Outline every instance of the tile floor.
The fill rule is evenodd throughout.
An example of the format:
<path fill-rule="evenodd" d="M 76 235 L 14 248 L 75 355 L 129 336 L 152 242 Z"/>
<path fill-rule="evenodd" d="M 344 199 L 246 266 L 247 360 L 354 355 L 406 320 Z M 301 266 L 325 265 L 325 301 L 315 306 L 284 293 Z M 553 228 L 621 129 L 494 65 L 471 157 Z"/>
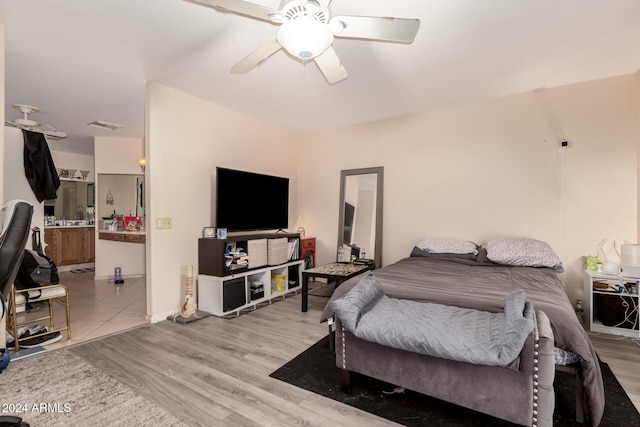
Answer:
<path fill-rule="evenodd" d="M 70 303 L 71 335 L 71 340 L 67 340 L 66 332 L 62 332 L 62 340 L 44 347 L 48 350 L 63 347 L 107 335 L 146 323 L 146 297 L 145 278 L 125 278 L 125 283 L 120 285 L 111 284 L 104 280 L 94 280 L 94 272 L 76 274 L 68 272 L 60 272 L 60 282 L 68 287 Z M 54 317 L 56 327 L 64 326 L 65 317 L 63 305 L 54 301 Z M 40 317 L 47 313 L 48 308 L 44 307 L 19 314 L 19 319 Z M 46 321 L 38 324 L 46 325 Z"/>

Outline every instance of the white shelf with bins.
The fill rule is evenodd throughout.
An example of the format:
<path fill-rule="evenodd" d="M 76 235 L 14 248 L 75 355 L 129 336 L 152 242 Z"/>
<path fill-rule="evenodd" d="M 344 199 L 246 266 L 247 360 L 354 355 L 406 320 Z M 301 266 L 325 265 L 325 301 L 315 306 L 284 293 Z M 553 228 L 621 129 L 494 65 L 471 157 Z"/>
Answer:
<path fill-rule="evenodd" d="M 588 331 L 599 332 L 630 337 L 640 337 L 639 330 L 605 325 L 596 318 L 594 314 L 596 310 L 595 301 L 595 296 L 600 295 L 606 295 L 610 297 L 617 297 L 631 302 L 627 315 L 631 321 L 640 322 L 638 315 L 640 308 L 639 304 L 638 291 L 640 288 L 640 279 L 592 271 L 583 270 L 584 310 L 584 318 L 585 326 Z M 604 282 L 613 285 L 635 284 L 634 289 L 631 293 L 626 288 L 621 292 L 598 290 L 593 287 L 593 282 Z"/>
<path fill-rule="evenodd" d="M 221 277 L 198 274 L 198 308 L 216 316 L 226 316 L 271 300 L 278 297 L 284 298 L 286 294 L 293 293 L 301 290 L 303 264 L 304 260 L 296 260 L 282 264 L 245 271 Z M 251 299 L 251 284 L 256 281 L 262 282 L 264 289 L 264 295 L 256 299 Z M 279 289 L 274 281 L 276 276 L 280 276 L 281 287 Z"/>

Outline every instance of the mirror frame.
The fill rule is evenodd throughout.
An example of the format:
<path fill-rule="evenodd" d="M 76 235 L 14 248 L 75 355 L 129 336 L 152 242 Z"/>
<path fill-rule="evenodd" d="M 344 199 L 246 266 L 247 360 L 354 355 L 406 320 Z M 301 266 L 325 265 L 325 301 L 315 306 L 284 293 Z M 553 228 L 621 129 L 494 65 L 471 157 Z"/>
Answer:
<path fill-rule="evenodd" d="M 340 185 L 339 218 L 338 236 L 336 248 L 341 243 L 344 235 L 344 221 L 345 189 L 347 177 L 356 175 L 373 174 L 377 174 L 376 185 L 376 197 L 375 242 L 375 251 L 373 259 L 375 264 L 375 268 L 380 268 L 382 263 L 382 235 L 383 201 L 383 195 L 384 167 L 375 167 L 344 170 L 341 171 Z"/>

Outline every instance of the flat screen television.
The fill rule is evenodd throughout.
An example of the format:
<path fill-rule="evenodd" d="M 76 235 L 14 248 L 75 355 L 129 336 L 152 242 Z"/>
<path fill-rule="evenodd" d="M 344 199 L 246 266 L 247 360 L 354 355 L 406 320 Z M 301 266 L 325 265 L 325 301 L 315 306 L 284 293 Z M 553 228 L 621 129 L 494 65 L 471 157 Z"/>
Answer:
<path fill-rule="evenodd" d="M 225 228 L 229 231 L 274 230 L 288 228 L 289 194 L 289 179 L 275 176 L 217 167 L 216 172 L 216 227 Z"/>

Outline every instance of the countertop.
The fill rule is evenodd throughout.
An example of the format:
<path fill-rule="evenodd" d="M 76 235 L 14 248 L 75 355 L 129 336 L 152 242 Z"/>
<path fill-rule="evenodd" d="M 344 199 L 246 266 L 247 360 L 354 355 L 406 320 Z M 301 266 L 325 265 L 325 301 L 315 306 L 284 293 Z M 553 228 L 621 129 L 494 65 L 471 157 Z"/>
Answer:
<path fill-rule="evenodd" d="M 68 224 L 64 226 L 60 225 L 60 226 L 53 225 L 49 225 L 45 226 L 45 229 L 49 229 L 56 228 L 56 229 L 63 228 L 89 228 L 87 227 L 95 228 L 96 224 L 88 224 L 70 225 Z"/>

